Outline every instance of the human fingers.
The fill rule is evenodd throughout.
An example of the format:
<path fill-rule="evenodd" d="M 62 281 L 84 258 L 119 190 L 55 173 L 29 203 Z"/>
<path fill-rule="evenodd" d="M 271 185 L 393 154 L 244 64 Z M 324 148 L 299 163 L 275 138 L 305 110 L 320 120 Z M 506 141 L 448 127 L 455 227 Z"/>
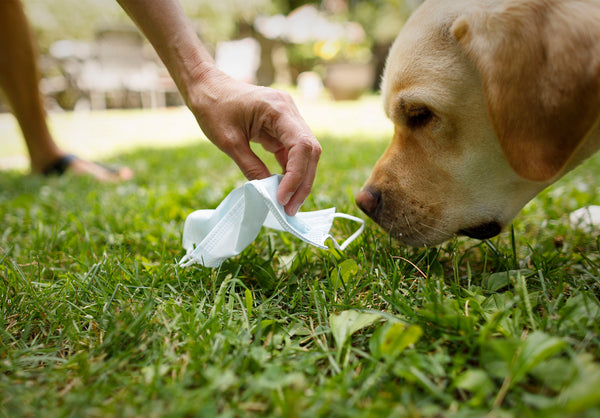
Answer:
<path fill-rule="evenodd" d="M 310 129 L 302 117 L 293 100 L 289 94 L 268 88 L 262 88 L 259 92 L 263 98 L 268 98 L 268 100 L 263 100 L 258 112 L 253 113 L 255 118 L 252 124 L 254 130 L 250 130 L 250 136 L 253 140 L 262 144 L 265 149 L 274 153 L 278 161 L 284 169 L 284 176 L 278 188 L 277 196 L 279 203 L 284 206 L 288 215 L 295 215 L 298 209 L 310 193 L 316 173 L 316 168 L 321 152 L 321 147 Z"/>
<path fill-rule="evenodd" d="M 299 114 L 289 113 L 282 116 L 274 128 L 275 136 L 286 152 L 280 151 L 281 155 L 278 160 L 284 169 L 284 176 L 279 186 L 277 196 L 279 203 L 284 206 L 288 215 L 295 215 L 299 208 L 309 195 L 315 178 L 317 166 L 322 150 L 320 145 L 309 128 Z"/>
<path fill-rule="evenodd" d="M 281 167 L 285 172 L 288 161 L 288 151 L 284 145 L 280 141 L 273 137 L 267 134 L 265 134 L 258 138 L 253 139 L 253 142 L 259 143 L 266 150 L 272 153 Z"/>
<path fill-rule="evenodd" d="M 279 186 L 277 196 L 279 203 L 284 206 L 287 214 L 291 216 L 295 215 L 310 193 L 316 174 L 317 165 L 321 152 L 321 148 L 317 140 L 308 138 L 294 143 L 288 150 L 288 159 L 284 176 Z"/>
<path fill-rule="evenodd" d="M 257 141 L 268 151 L 272 152 L 282 168 L 284 176 L 278 188 L 278 202 L 285 206 L 287 215 L 294 215 L 310 193 L 316 172 L 316 168 L 321 150 L 319 144 L 311 141 L 295 143 L 288 151 L 279 141 L 271 137 L 263 137 Z"/>
<path fill-rule="evenodd" d="M 270 176 L 270 172 L 262 160 L 254 153 L 246 140 L 242 140 L 238 141 L 228 141 L 225 145 L 221 143 L 219 146 L 225 153 L 231 157 L 238 166 L 246 178 L 250 180 L 262 179 Z"/>

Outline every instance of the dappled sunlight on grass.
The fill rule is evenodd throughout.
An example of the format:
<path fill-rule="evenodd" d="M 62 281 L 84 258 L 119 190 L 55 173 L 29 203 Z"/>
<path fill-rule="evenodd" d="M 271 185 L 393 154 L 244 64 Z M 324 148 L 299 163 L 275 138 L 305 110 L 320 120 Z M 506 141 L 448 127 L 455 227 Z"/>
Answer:
<path fill-rule="evenodd" d="M 142 110 L 109 110 L 103 111 L 50 113 L 49 123 L 57 143 L 67 151 L 87 159 L 102 160 L 141 148 L 158 148 L 186 146 L 206 139 L 196 122 L 191 112 L 185 107 Z M 384 116 L 379 95 L 364 96 L 360 101 L 336 102 L 324 98 L 314 101 L 307 101 L 295 96 L 298 107 L 318 139 L 324 137 L 370 139 L 391 136 L 391 124 Z M 0 114 L 0 170 L 7 169 L 25 170 L 29 166 L 25 145 L 18 126 L 11 114 Z"/>
<path fill-rule="evenodd" d="M 0 415 L 33 417 L 41 411 L 50 416 L 198 416 L 282 416 L 286 410 L 304 416 L 541 416 L 595 416 L 600 410 L 600 302 L 600 259 L 598 234 L 572 228 L 565 214 L 581 205 L 600 203 L 600 155 L 592 158 L 530 203 L 508 231 L 486 242 L 457 237 L 435 248 L 410 248 L 399 245 L 368 219 L 365 232 L 344 252 L 315 249 L 287 234 L 266 230 L 240 255 L 225 261 L 219 269 L 177 266 L 182 255 L 181 234 L 186 215 L 197 209 L 215 208 L 230 191 L 245 181 L 235 164 L 208 141 L 199 140 L 168 148 L 143 147 L 108 158 L 109 163 L 126 163 L 136 171 L 135 179 L 119 184 L 99 184 L 87 178 L 23 176 L 21 172 L 5 171 L 0 177 Z M 324 149 L 313 191 L 302 210 L 337 207 L 339 211 L 361 216 L 353 198 L 389 141 L 386 130 L 337 136 L 335 128 L 320 138 Z M 354 225 L 336 221 L 331 233 L 337 237 L 349 236 Z M 280 171 L 273 157 L 256 147 L 273 172 Z"/>

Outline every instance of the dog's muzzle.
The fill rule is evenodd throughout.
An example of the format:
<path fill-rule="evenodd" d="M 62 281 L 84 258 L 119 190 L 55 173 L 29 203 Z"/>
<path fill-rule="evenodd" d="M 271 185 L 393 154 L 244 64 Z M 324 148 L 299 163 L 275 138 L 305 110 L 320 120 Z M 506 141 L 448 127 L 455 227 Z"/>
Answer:
<path fill-rule="evenodd" d="M 368 188 L 364 188 L 357 194 L 356 198 L 356 202 L 359 208 L 367 215 L 373 219 L 376 219 L 381 205 L 381 193 L 372 189 Z"/>

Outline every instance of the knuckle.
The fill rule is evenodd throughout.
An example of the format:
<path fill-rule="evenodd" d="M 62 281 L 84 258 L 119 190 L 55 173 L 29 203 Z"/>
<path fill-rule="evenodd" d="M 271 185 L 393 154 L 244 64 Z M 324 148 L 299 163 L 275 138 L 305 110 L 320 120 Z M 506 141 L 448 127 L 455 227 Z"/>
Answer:
<path fill-rule="evenodd" d="M 259 179 L 262 177 L 262 171 L 253 167 L 251 168 L 242 169 L 243 173 L 246 178 L 250 180 Z"/>
<path fill-rule="evenodd" d="M 315 141 L 312 152 L 314 157 L 318 160 L 322 153 L 322 147 L 319 143 Z"/>
<path fill-rule="evenodd" d="M 239 149 L 239 141 L 236 135 L 224 133 L 219 139 L 218 143 L 218 147 L 227 154 L 231 156 L 235 154 Z"/>
<path fill-rule="evenodd" d="M 300 137 L 298 142 L 295 146 L 300 154 L 318 158 L 322 152 L 321 145 L 312 137 L 308 135 L 304 135 Z"/>
<path fill-rule="evenodd" d="M 293 111 L 294 105 L 293 101 L 290 95 L 286 92 L 274 89 L 266 88 L 264 89 L 265 94 L 263 103 L 267 106 L 264 110 L 266 115 L 275 120 L 278 116 L 285 115 Z"/>
<path fill-rule="evenodd" d="M 296 145 L 298 146 L 300 155 L 309 156 L 313 154 L 314 148 L 311 142 L 303 141 Z"/>
<path fill-rule="evenodd" d="M 292 100 L 290 94 L 281 90 L 273 89 L 269 89 L 270 99 L 275 103 L 284 104 L 288 104 Z"/>

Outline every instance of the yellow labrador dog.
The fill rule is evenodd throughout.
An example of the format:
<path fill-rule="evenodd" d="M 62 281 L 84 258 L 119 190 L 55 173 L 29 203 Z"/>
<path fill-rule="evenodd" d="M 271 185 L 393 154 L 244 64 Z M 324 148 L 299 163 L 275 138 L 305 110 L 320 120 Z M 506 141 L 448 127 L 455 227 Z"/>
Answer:
<path fill-rule="evenodd" d="M 456 234 L 485 239 L 497 235 L 530 199 L 600 148 L 600 0 L 427 0 L 413 14 L 397 38 L 388 57 L 382 88 L 385 111 L 395 125 L 394 138 L 356 198 L 358 206 L 394 237 L 410 246 L 433 245 L 444 241 Z"/>

